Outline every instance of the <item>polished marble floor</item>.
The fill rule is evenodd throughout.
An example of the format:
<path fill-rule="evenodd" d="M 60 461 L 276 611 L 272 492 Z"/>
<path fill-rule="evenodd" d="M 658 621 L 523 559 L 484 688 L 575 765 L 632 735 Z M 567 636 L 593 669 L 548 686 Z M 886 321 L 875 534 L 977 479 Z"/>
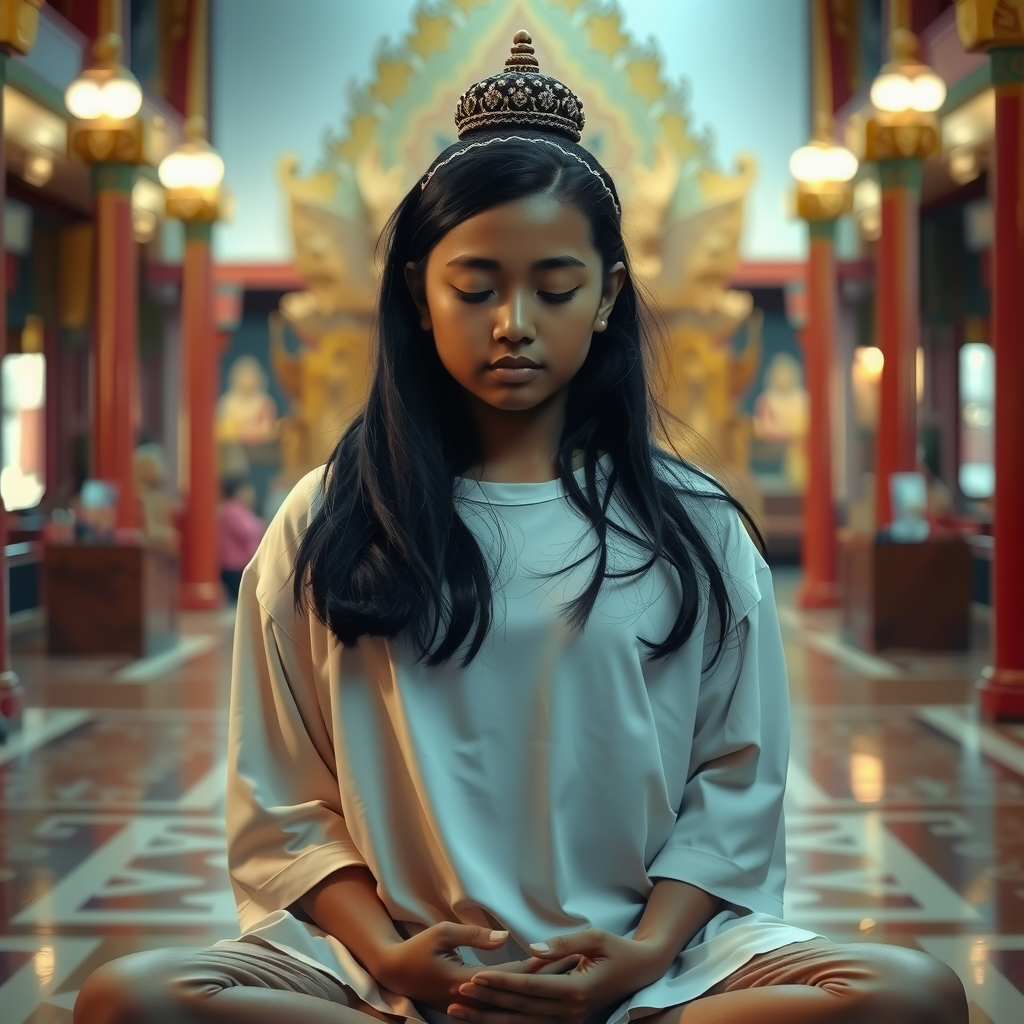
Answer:
<path fill-rule="evenodd" d="M 30 632 L 15 637 L 14 667 L 26 684 L 30 703 L 22 730 L 0 748 L 0 1021 L 4 1024 L 70 1024 L 70 1010 L 83 977 L 104 960 L 141 948 L 204 943 L 235 934 L 236 922 L 225 867 L 222 778 L 231 619 L 227 613 L 186 616 L 183 644 L 169 655 L 128 665 L 115 661 L 53 661 L 42 655 L 39 636 Z M 971 685 L 984 661 L 984 621 L 978 623 L 979 651 L 960 658 L 873 657 L 843 644 L 835 613 L 799 613 L 792 605 L 796 576 L 780 570 L 775 576 L 793 692 L 793 747 L 788 804 L 790 874 L 786 916 L 835 939 L 892 942 L 925 949 L 957 969 L 971 998 L 972 1024 L 1020 1024 L 1024 1019 L 1024 727 L 977 723 L 971 703 Z"/>

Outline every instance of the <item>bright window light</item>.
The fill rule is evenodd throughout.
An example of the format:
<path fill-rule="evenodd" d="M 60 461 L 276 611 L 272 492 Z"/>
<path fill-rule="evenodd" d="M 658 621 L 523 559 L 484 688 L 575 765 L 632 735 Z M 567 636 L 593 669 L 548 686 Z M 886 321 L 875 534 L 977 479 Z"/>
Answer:
<path fill-rule="evenodd" d="M 15 511 L 38 506 L 45 492 L 45 408 L 46 374 L 45 356 L 40 353 L 11 353 L 2 358 L 3 402 L 3 464 L 0 470 L 0 493 L 8 510 Z"/>
<path fill-rule="evenodd" d="M 990 498 L 994 492 L 995 475 L 994 462 L 994 380 L 995 360 L 991 346 L 983 342 L 971 342 L 961 346 L 959 359 L 960 423 L 960 448 L 961 462 L 958 473 L 958 483 L 963 494 L 969 498 L 979 500 Z"/>

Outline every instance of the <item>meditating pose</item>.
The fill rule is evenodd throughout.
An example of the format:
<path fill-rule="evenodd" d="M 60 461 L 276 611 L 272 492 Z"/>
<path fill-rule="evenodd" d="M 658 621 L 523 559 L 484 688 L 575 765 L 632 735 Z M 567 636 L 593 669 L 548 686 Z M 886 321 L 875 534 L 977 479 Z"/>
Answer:
<path fill-rule="evenodd" d="M 622 241 L 620 203 L 611 177 L 578 141 L 585 115 L 570 89 L 540 73 L 528 34 L 518 33 L 505 70 L 467 90 L 456 108 L 459 141 L 442 153 L 402 202 L 390 222 L 377 319 L 376 358 L 368 401 L 323 468 L 302 480 L 282 506 L 241 582 L 233 661 L 227 813 L 228 862 L 243 934 L 207 948 L 143 951 L 105 965 L 86 980 L 75 1009 L 75 1024 L 365 1024 L 366 1018 L 476 1024 L 698 1024 L 843 1022 L 964 1024 L 968 1008 L 955 973 L 918 950 L 867 944 L 839 945 L 781 920 L 786 854 L 782 810 L 788 755 L 787 677 L 770 573 L 730 496 L 712 479 L 653 443 L 646 322 Z"/>

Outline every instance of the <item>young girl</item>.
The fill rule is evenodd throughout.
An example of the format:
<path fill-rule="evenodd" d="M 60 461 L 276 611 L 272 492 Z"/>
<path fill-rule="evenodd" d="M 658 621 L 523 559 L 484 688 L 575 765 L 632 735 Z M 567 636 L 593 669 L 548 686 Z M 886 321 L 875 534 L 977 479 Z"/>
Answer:
<path fill-rule="evenodd" d="M 728 495 L 712 480 L 653 444 L 641 307 L 628 270 L 615 185 L 593 156 L 577 144 L 583 108 L 568 88 L 539 73 L 528 35 L 519 33 L 505 71 L 469 89 L 456 108 L 460 141 L 443 153 L 397 209 L 390 226 L 378 316 L 377 359 L 369 401 L 324 468 L 304 479 L 281 509 L 242 581 L 233 664 L 227 816 L 229 864 L 244 935 L 205 949 L 143 952 L 106 965 L 88 979 L 76 1005 L 75 1022 L 365 1023 L 367 1017 L 484 1024 L 615 1024 L 645 1016 L 660 1024 L 845 1021 L 966 1023 L 965 993 L 953 972 L 916 950 L 870 945 L 841 946 L 781 921 L 785 858 L 782 806 L 788 754 L 787 679 L 770 575 Z"/>

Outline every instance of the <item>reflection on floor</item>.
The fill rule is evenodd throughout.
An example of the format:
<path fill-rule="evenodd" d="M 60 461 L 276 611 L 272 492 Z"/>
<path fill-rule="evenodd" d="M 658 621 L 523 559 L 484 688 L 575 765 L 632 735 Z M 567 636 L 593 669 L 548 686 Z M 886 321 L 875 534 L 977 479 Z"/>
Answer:
<path fill-rule="evenodd" d="M 224 862 L 222 787 L 230 618 L 219 613 L 188 618 L 184 652 L 156 666 L 47 661 L 30 638 L 15 647 L 14 667 L 28 687 L 31 706 L 20 734 L 0 749 L 0 1011 L 5 1024 L 67 1024 L 80 981 L 100 962 L 139 948 L 206 943 L 235 934 L 236 923 Z M 787 917 L 839 940 L 892 942 L 922 948 L 955 967 L 969 990 L 973 1024 L 1018 1024 L 1024 1020 L 1024 727 L 978 725 L 970 710 L 971 686 L 983 659 L 884 659 L 864 655 L 841 643 L 834 613 L 799 614 L 792 605 L 795 576 L 780 570 L 776 579 L 793 692 L 793 749 L 788 802 L 790 874 Z"/>

